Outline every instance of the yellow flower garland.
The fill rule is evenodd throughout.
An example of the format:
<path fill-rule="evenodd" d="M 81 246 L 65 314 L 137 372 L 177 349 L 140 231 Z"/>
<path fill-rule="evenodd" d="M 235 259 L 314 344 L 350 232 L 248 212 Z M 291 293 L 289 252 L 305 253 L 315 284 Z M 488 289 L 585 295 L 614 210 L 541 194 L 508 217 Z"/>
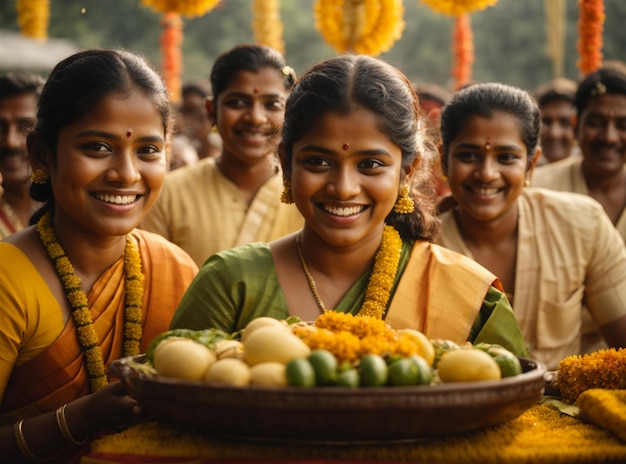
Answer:
<path fill-rule="evenodd" d="M 402 247 L 402 240 L 397 230 L 393 227 L 389 225 L 385 225 L 381 246 L 376 254 L 374 267 L 368 283 L 364 302 L 361 308 L 357 314 L 359 316 L 370 316 L 378 319 L 382 319 L 385 312 L 398 268 Z"/>
<path fill-rule="evenodd" d="M 47 34 L 50 12 L 50 0 L 17 0 L 16 9 L 18 17 L 18 23 L 21 29 L 22 34 L 28 37 L 43 41 L 47 38 Z"/>
<path fill-rule="evenodd" d="M 479 10 L 483 10 L 495 4 L 499 0 L 420 0 L 436 12 L 454 16 L 471 13 Z"/>
<path fill-rule="evenodd" d="M 317 0 L 314 4 L 314 15 L 316 28 L 327 42 L 339 53 L 344 53 L 348 51 L 376 56 L 389 50 L 401 36 L 405 26 L 403 19 L 404 8 L 401 0 Z"/>
<path fill-rule="evenodd" d="M 285 48 L 283 38 L 283 24 L 280 18 L 279 0 L 253 0 L 252 8 L 253 16 L 253 21 L 252 26 L 255 39 L 258 44 L 273 48 L 284 54 Z"/>
<path fill-rule="evenodd" d="M 161 13 L 167 13 L 174 12 L 189 17 L 202 16 L 214 8 L 218 4 L 220 0 L 140 0 L 144 5 Z"/>
<path fill-rule="evenodd" d="M 86 294 L 81 287 L 81 280 L 75 273 L 72 265 L 58 241 L 51 222 L 51 214 L 47 213 L 37 222 L 37 228 L 41 241 L 54 264 L 57 272 L 63 284 L 67 299 L 70 304 L 79 340 L 84 353 L 86 367 L 93 392 L 109 383 L 98 338 L 94 328 Z M 139 355 L 140 341 L 143 333 L 141 324 L 144 287 L 144 277 L 141 266 L 141 257 L 135 243 L 127 235 L 124 257 L 126 279 L 125 284 L 126 299 L 125 304 L 124 344 L 123 349 L 124 356 Z"/>

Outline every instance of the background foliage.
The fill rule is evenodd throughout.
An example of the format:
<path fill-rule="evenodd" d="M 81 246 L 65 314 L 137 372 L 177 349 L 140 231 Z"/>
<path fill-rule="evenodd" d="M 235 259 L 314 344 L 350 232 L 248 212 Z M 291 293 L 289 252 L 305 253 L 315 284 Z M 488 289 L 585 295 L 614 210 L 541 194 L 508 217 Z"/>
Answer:
<path fill-rule="evenodd" d="M 553 76 L 551 62 L 546 53 L 546 38 L 544 0 L 500 0 L 495 6 L 472 14 L 472 24 L 475 46 L 475 59 L 472 78 L 477 81 L 500 81 L 530 89 Z M 51 8 L 49 36 L 72 39 L 80 48 L 100 47 L 105 48 L 123 47 L 147 55 L 154 64 L 160 65 L 161 15 L 143 6 L 139 0 L 50 0 Z M 435 82 L 449 87 L 451 83 L 452 56 L 450 48 L 453 18 L 436 13 L 417 0 L 404 0 L 406 26 L 401 39 L 382 58 L 399 67 L 415 82 Z M 200 18 L 184 18 L 183 79 L 208 76 L 212 62 L 220 53 L 239 43 L 253 42 L 251 0 L 222 0 L 218 7 Z M 336 55 L 324 41 L 314 27 L 312 0 L 281 0 L 281 9 L 287 60 L 299 74 L 315 62 Z M 605 0 L 606 20 L 604 28 L 604 59 L 626 59 L 626 0 Z M 567 24 L 565 77 L 578 79 L 576 46 L 578 9 L 576 0 L 567 0 Z M 0 0 L 0 29 L 19 30 L 15 8 L 16 0 Z"/>

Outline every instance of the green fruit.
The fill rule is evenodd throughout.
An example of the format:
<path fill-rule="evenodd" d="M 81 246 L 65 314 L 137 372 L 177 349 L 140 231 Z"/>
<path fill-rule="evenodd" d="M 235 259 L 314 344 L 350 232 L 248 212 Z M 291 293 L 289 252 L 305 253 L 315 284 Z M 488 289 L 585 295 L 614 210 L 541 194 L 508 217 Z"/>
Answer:
<path fill-rule="evenodd" d="M 356 369 L 351 368 L 340 372 L 337 375 L 335 383 L 336 386 L 345 387 L 350 387 L 354 388 L 359 386 L 360 382 L 359 374 Z"/>
<path fill-rule="evenodd" d="M 286 364 L 286 373 L 287 383 L 289 386 L 306 387 L 313 387 L 316 385 L 315 370 L 309 361 L 305 358 L 297 358 L 290 361 Z"/>
<path fill-rule="evenodd" d="M 421 385 L 427 385 L 431 383 L 433 376 L 433 369 L 429 364 L 426 359 L 418 355 L 414 355 L 407 358 L 415 364 L 418 372 L 418 379 L 416 384 Z"/>
<path fill-rule="evenodd" d="M 487 352 L 494 358 L 501 371 L 502 378 L 516 376 L 522 374 L 522 368 L 519 359 L 511 352 L 503 348 L 493 348 Z"/>
<path fill-rule="evenodd" d="M 474 346 L 474 348 L 484 351 L 494 359 L 498 365 L 501 371 L 501 378 L 520 375 L 522 372 L 521 364 L 517 356 L 508 350 L 501 346 L 496 344 L 479 343 Z"/>
<path fill-rule="evenodd" d="M 360 360 L 358 367 L 358 369 L 361 385 L 371 387 L 383 386 L 387 384 L 388 378 L 388 367 L 385 361 L 381 356 L 374 354 L 365 354 Z"/>
<path fill-rule="evenodd" d="M 329 351 L 321 349 L 318 349 L 311 352 L 307 359 L 313 367 L 315 372 L 316 382 L 317 386 L 326 386 L 333 385 L 336 380 L 339 366 L 337 360 L 333 354 Z"/>
<path fill-rule="evenodd" d="M 406 386 L 417 385 L 419 378 L 419 373 L 417 365 L 414 361 L 408 358 L 403 358 L 391 363 L 388 370 L 389 380 L 390 384 L 394 386 Z"/>

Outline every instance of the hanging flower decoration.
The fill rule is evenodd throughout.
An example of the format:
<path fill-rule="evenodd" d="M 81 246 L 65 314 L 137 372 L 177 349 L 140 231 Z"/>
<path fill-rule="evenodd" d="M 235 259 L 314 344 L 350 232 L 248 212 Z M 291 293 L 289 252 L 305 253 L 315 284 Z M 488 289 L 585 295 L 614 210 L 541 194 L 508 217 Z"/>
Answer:
<path fill-rule="evenodd" d="M 397 40 L 401 38 L 405 25 L 403 18 L 404 8 L 401 0 L 315 0 L 314 9 L 315 26 L 327 43 L 340 53 L 344 53 L 348 51 L 376 56 L 389 50 Z"/>
<path fill-rule="evenodd" d="M 172 12 L 188 17 L 202 16 L 216 7 L 220 0 L 141 0 L 144 5 L 155 10 L 156 11 L 164 14 Z"/>
<path fill-rule="evenodd" d="M 457 16 L 474 12 L 479 10 L 483 10 L 495 4 L 499 0 L 420 0 L 425 4 L 435 11 L 441 13 L 453 16 Z"/>
<path fill-rule="evenodd" d="M 585 75 L 595 71 L 601 64 L 603 57 L 602 49 L 603 47 L 603 25 L 605 20 L 604 5 L 603 0 L 579 0 L 578 40 L 577 43 L 579 58 L 577 65 L 579 70 Z"/>
<path fill-rule="evenodd" d="M 554 76 L 563 76 L 564 60 L 564 51 L 566 35 L 566 0 L 545 0 L 545 6 L 547 46 L 547 52 L 552 61 Z"/>
<path fill-rule="evenodd" d="M 182 69 L 182 58 L 181 45 L 183 41 L 182 21 L 179 14 L 170 12 L 164 15 L 161 23 L 163 28 L 161 39 L 162 59 L 162 74 L 172 102 L 176 103 L 180 102 L 182 85 L 181 79 Z"/>
<path fill-rule="evenodd" d="M 20 26 L 21 32 L 24 36 L 43 41 L 47 39 L 47 34 L 50 12 L 50 0 L 18 0 L 16 6 L 18 26 Z"/>
<path fill-rule="evenodd" d="M 455 61 L 452 72 L 455 82 L 455 88 L 458 89 L 470 81 L 474 59 L 474 47 L 470 16 L 467 14 L 456 16 L 453 32 L 452 50 L 455 58 Z"/>
<path fill-rule="evenodd" d="M 252 8 L 253 16 L 253 30 L 255 39 L 258 44 L 274 48 L 284 55 L 283 26 L 280 16 L 279 0 L 253 0 Z"/>

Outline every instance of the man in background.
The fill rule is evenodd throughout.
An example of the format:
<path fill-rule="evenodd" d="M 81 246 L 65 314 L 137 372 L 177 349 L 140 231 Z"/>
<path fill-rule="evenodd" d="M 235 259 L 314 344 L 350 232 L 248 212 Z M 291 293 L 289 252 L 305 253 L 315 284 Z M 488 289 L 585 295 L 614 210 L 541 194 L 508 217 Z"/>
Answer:
<path fill-rule="evenodd" d="M 37 110 L 37 102 L 45 80 L 37 74 L 22 72 L 14 72 L 0 76 L 0 172 L 2 179 L 3 196 L 0 200 L 0 221 L 2 225 L 0 229 L 0 239 L 15 232 L 27 226 L 31 215 L 40 205 L 31 198 L 29 193 L 31 172 L 26 142 L 27 134 L 35 125 Z"/>

